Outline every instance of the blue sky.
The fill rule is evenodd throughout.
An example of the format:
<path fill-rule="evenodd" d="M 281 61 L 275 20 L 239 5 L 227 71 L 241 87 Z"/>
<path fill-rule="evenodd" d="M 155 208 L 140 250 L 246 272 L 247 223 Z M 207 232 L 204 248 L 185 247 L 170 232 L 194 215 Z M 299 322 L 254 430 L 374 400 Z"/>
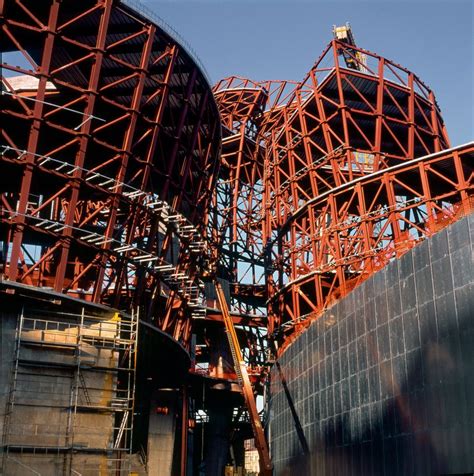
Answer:
<path fill-rule="evenodd" d="M 192 1 L 172 0 L 141 0 L 143 4 L 175 28 L 192 46 L 204 64 L 214 82 L 223 77 L 236 74 L 258 80 L 271 79 L 287 79 L 300 80 L 312 65 L 332 36 L 332 25 L 350 22 L 358 45 L 388 58 L 412 70 L 435 92 L 453 145 L 464 143 L 474 139 L 473 112 L 473 29 L 474 17 L 472 0 L 450 0 L 442 1 L 424 0 L 398 1 L 390 0 L 354 1 L 242 0 L 196 0 Z"/>

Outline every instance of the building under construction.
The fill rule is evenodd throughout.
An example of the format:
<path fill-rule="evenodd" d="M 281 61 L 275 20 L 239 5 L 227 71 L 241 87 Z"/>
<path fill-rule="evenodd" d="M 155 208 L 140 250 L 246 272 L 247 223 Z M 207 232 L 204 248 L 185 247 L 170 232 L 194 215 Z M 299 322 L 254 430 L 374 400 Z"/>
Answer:
<path fill-rule="evenodd" d="M 169 26 L 132 0 L 7 0 L 1 4 L 2 91 L 0 249 L 1 380 L 0 391 L 1 468 L 4 475 L 200 475 L 243 474 L 253 448 L 258 454 L 261 474 L 396 475 L 466 474 L 474 472 L 473 339 L 474 327 L 472 190 L 474 142 L 452 148 L 434 93 L 415 74 L 396 63 L 357 46 L 349 25 L 333 28 L 333 38 L 302 81 L 259 81 L 233 76 L 212 85 L 192 49 Z"/>

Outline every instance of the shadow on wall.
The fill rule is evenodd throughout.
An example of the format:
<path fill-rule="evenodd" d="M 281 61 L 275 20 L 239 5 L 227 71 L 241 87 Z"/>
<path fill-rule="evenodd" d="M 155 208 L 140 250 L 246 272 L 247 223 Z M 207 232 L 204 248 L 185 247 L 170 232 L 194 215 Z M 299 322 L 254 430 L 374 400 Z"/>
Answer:
<path fill-rule="evenodd" d="M 314 408 L 314 418 L 310 421 L 306 405 L 295 405 L 300 409 L 306 437 L 310 447 L 310 454 L 305 456 L 294 434 L 294 426 L 288 411 L 275 417 L 284 419 L 291 433 L 285 437 L 295 449 L 287 460 L 277 463 L 276 475 L 384 475 L 474 475 L 474 296 L 472 256 L 473 246 L 470 239 L 468 219 L 449 231 L 449 254 L 446 230 L 431 243 L 426 242 L 402 258 L 403 262 L 389 265 L 398 268 L 397 279 L 392 279 L 392 269 L 384 272 L 385 291 L 375 278 L 368 289 L 356 289 L 353 300 L 323 316 L 316 330 L 310 330 L 307 340 L 301 339 L 292 355 L 303 353 L 305 348 L 318 348 L 322 341 L 332 339 L 336 327 L 339 345 L 349 344 L 341 349 L 333 346 L 329 356 L 335 368 L 345 358 L 356 361 L 354 368 L 343 375 L 315 378 L 321 384 L 308 393 L 308 401 Z M 375 310 L 379 309 L 377 301 L 381 295 L 386 296 L 390 304 L 390 291 L 400 283 L 399 315 L 395 312 L 381 319 L 379 314 L 371 330 L 369 306 L 362 298 L 374 294 Z M 350 342 L 341 342 L 344 327 L 343 314 L 348 324 L 352 318 L 365 320 L 362 331 L 355 330 L 353 338 L 358 343 L 352 347 Z M 292 367 L 291 356 L 284 354 L 281 359 L 283 371 L 289 374 Z M 318 351 L 313 361 L 314 367 L 324 374 L 326 367 L 315 362 L 329 357 Z M 347 309 L 360 300 L 365 314 L 347 313 Z M 303 376 L 288 376 L 292 397 L 299 396 L 293 384 Z M 409 293 L 414 295 L 413 306 L 409 303 Z M 329 395 L 334 395 L 334 403 L 329 401 Z M 349 341 L 351 333 L 349 324 L 347 334 Z M 361 367 L 361 354 L 366 359 Z M 327 402 L 326 408 L 317 402 Z M 334 322 L 334 315 L 342 317 Z M 282 428 L 280 421 L 275 428 Z M 471 215 L 471 230 L 474 221 Z"/>
<path fill-rule="evenodd" d="M 377 403 L 371 407 L 361 407 L 359 412 L 337 415 L 324 425 L 324 437 L 313 443 L 309 457 L 304 455 L 294 457 L 290 464 L 279 474 L 291 476 L 296 474 L 333 475 L 414 475 L 473 474 L 474 466 L 468 449 L 473 448 L 472 423 L 472 403 L 468 403 L 462 384 L 458 382 L 460 372 L 456 370 L 456 356 L 448 347 L 433 342 L 426 347 L 426 355 L 415 363 L 408 378 L 412 392 L 401 386 L 397 396 L 384 403 Z M 382 385 L 400 385 L 388 376 L 381 376 Z M 472 333 L 463 337 L 466 346 L 472 344 L 474 337 Z M 469 425 L 462 424 L 468 420 L 467 405 L 471 405 Z M 473 469 L 470 473 L 456 472 Z M 425 382 L 429 390 L 422 388 Z M 364 428 L 362 432 L 356 430 Z"/>

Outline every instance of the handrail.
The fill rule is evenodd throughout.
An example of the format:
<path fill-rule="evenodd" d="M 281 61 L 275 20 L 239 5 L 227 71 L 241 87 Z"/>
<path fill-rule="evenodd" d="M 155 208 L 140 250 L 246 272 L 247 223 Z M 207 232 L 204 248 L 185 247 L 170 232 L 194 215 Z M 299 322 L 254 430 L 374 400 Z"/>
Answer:
<path fill-rule="evenodd" d="M 194 241 L 203 241 L 203 237 L 199 231 L 188 218 L 173 208 L 166 202 L 155 197 L 154 195 L 105 175 L 77 165 L 48 156 L 30 152 L 7 145 L 0 145 L 2 156 L 11 150 L 20 155 L 14 159 L 18 160 L 22 159 L 24 155 L 29 154 L 35 157 L 39 158 L 37 165 L 44 168 L 48 164 L 54 164 L 58 166 L 50 171 L 61 173 L 62 175 L 71 177 L 74 172 L 80 171 L 85 174 L 84 183 L 105 189 L 107 191 L 119 193 L 116 190 L 121 189 L 121 194 L 124 199 L 132 200 L 140 197 L 144 197 L 143 205 L 153 213 L 159 213 L 162 223 L 169 224 L 164 218 L 171 216 L 177 217 L 181 225 L 174 228 L 179 237 L 191 240 L 192 236 Z M 92 182 L 99 180 L 96 184 Z"/>
<path fill-rule="evenodd" d="M 110 251 L 116 254 L 126 253 L 133 251 L 138 255 L 133 257 L 129 256 L 123 256 L 126 260 L 135 266 L 145 266 L 148 271 L 158 275 L 170 288 L 175 290 L 188 304 L 188 306 L 198 311 L 201 304 L 199 301 L 199 286 L 195 284 L 193 280 L 177 267 L 156 255 L 131 244 L 125 244 L 113 238 L 107 238 L 103 235 L 60 222 L 42 218 L 14 211 L 6 211 L 10 216 L 9 220 L 13 220 L 18 216 L 35 220 L 40 222 L 33 226 L 41 229 L 44 225 L 44 230 L 55 233 L 66 228 L 83 234 L 83 236 L 75 237 L 89 246 L 98 246 L 105 243 L 112 243 L 116 246 Z M 155 266 L 149 264 L 153 261 L 157 261 L 159 264 Z"/>
<path fill-rule="evenodd" d="M 209 87 L 212 87 L 212 82 L 209 74 L 203 63 L 188 41 L 184 39 L 182 35 L 162 18 L 138 0 L 121 0 L 121 3 L 129 7 L 146 18 L 149 19 L 155 23 L 167 34 L 172 38 L 178 41 L 185 51 L 198 65 Z"/>

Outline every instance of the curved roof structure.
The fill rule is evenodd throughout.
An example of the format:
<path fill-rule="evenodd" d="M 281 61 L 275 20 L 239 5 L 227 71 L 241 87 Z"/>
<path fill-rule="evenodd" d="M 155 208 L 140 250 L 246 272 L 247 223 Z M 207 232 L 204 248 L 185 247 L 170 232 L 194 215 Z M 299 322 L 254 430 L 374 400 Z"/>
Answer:
<path fill-rule="evenodd" d="M 206 218 L 211 189 L 218 169 L 218 154 L 220 149 L 220 117 L 206 76 L 194 56 L 166 29 L 129 6 L 128 2 L 94 1 L 37 2 L 32 0 L 9 2 L 3 5 L 5 15 L 1 41 L 4 53 L 16 52 L 27 67 L 8 62 L 3 64 L 2 93 L 5 106 L 3 109 L 1 151 L 3 196 L 1 239 L 7 280 L 45 287 L 98 303 L 105 303 L 122 309 L 142 304 L 151 317 L 161 315 L 158 325 L 178 339 L 187 339 L 190 325 L 185 323 L 184 313 L 189 316 L 199 306 L 199 290 L 195 275 L 203 256 Z M 186 305 L 182 318 L 170 318 L 175 300 Z"/>
<path fill-rule="evenodd" d="M 253 301 L 262 306 L 262 298 L 266 298 L 269 334 L 281 343 L 303 322 L 318 316 L 327 307 L 388 262 L 466 211 L 467 189 L 470 185 L 472 145 L 449 150 L 450 143 L 434 94 L 414 73 L 392 61 L 342 40 L 335 39 L 330 43 L 302 81 L 254 81 L 239 77 L 222 79 L 214 88 L 223 122 L 223 166 L 227 168 L 233 199 L 228 220 L 232 225 L 230 234 L 237 244 L 239 237 L 246 237 L 246 250 L 235 250 L 233 254 L 252 261 L 245 253 L 254 252 L 253 276 L 258 268 L 267 276 L 253 281 Z M 236 298 L 249 303 L 252 286 L 248 284 L 235 287 Z M 266 291 L 262 290 L 262 281 L 266 281 Z"/>

